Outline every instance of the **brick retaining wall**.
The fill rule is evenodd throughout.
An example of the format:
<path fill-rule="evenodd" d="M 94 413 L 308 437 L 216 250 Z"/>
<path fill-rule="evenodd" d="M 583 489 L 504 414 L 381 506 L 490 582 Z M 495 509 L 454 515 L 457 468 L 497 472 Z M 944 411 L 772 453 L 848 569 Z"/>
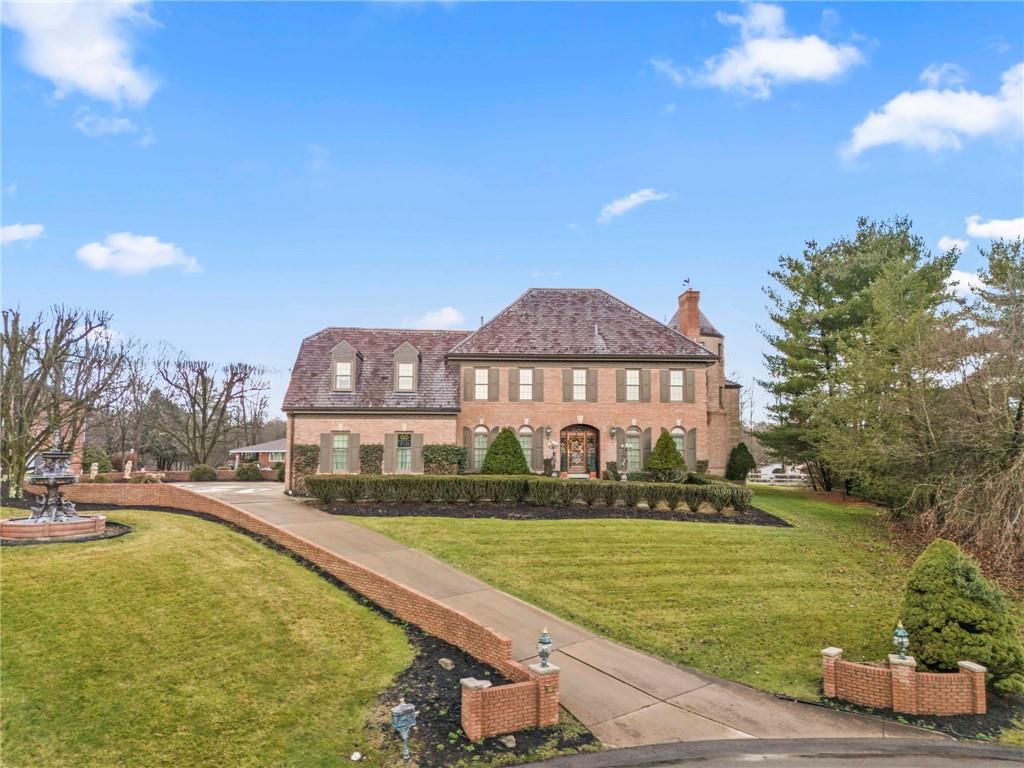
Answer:
<path fill-rule="evenodd" d="M 932 673 L 916 671 L 916 662 L 912 657 L 902 658 L 890 654 L 888 666 L 849 662 L 842 659 L 842 649 L 827 648 L 822 651 L 824 693 L 826 697 L 842 699 L 864 706 L 911 714 L 947 716 L 969 714 L 986 714 L 985 667 L 968 661 L 959 662 L 959 673 Z"/>
<path fill-rule="evenodd" d="M 167 482 L 190 482 L 190 470 L 160 470 L 143 472 L 137 470 L 132 472 L 132 477 L 137 477 L 144 474 L 153 474 L 161 476 Z M 216 481 L 220 482 L 231 481 L 237 481 L 236 469 L 216 469 Z M 98 476 L 102 476 L 112 483 L 125 482 L 123 472 L 109 472 L 107 473 L 98 473 Z M 277 481 L 277 470 L 261 470 L 262 480 Z M 88 483 L 88 471 L 82 477 L 83 483 Z"/>
<path fill-rule="evenodd" d="M 523 665 L 512 658 L 510 640 L 462 612 L 447 606 L 427 595 L 404 585 L 222 501 L 169 484 L 78 484 L 66 487 L 65 496 L 76 503 L 108 504 L 129 507 L 161 507 L 209 515 L 271 540 L 327 572 L 392 614 L 461 649 L 499 672 L 514 683 L 487 689 L 478 699 L 473 695 L 466 706 L 467 688 L 463 687 L 462 727 L 472 740 L 528 728 L 558 724 L 558 670 L 554 666 L 545 671 Z"/>

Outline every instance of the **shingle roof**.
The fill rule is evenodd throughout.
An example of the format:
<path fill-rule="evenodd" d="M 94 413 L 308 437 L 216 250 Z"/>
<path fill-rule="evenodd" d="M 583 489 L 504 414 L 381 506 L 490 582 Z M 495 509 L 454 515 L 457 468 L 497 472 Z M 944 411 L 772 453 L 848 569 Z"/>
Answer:
<path fill-rule="evenodd" d="M 712 357 L 711 353 L 692 340 L 602 290 L 596 289 L 535 289 L 530 289 L 481 327 L 452 348 L 451 356 L 605 356 Z"/>
<path fill-rule="evenodd" d="M 283 411 L 321 409 L 456 409 L 458 405 L 458 368 L 447 364 L 445 354 L 469 333 L 464 331 L 345 328 L 327 328 L 305 339 L 300 346 L 282 408 Z M 362 355 L 361 370 L 353 392 L 333 392 L 331 377 L 331 354 L 334 347 L 345 340 Z M 394 391 L 394 350 L 407 341 L 420 351 L 419 387 L 415 393 L 399 393 Z"/>
<path fill-rule="evenodd" d="M 706 316 L 702 310 L 699 314 L 700 331 L 701 335 L 708 336 L 724 337 L 722 333 L 717 330 Z M 678 307 L 675 312 L 667 323 L 668 326 L 676 330 L 679 326 Z"/>
<path fill-rule="evenodd" d="M 258 444 L 231 449 L 228 453 L 251 453 L 274 452 L 282 452 L 286 450 L 286 438 L 274 440 Z"/>

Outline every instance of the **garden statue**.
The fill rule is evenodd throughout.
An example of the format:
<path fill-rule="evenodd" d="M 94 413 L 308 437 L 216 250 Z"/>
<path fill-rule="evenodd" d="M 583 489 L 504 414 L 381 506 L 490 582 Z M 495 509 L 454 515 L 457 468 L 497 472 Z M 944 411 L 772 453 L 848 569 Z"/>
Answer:
<path fill-rule="evenodd" d="M 90 475 L 89 473 L 90 480 L 94 481 L 98 475 L 99 467 L 98 462 L 93 462 L 90 467 Z"/>
<path fill-rule="evenodd" d="M 133 464 L 132 460 L 127 460 L 124 465 L 124 480 L 130 480 L 132 471 Z"/>

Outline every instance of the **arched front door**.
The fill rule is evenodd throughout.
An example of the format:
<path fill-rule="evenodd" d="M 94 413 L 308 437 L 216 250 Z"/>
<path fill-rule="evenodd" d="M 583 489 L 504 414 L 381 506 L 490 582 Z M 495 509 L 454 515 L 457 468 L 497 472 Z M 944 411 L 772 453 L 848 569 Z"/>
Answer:
<path fill-rule="evenodd" d="M 588 425 L 579 424 L 566 427 L 560 432 L 560 451 L 561 455 L 560 470 L 570 475 L 587 475 L 598 472 L 599 462 L 599 433 L 597 429 Z"/>

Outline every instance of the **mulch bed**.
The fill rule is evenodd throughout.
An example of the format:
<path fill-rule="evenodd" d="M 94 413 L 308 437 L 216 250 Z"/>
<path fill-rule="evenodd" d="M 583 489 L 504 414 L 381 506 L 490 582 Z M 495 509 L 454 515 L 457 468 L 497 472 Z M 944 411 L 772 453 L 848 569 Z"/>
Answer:
<path fill-rule="evenodd" d="M 998 739 L 1000 731 L 1024 720 L 1024 697 L 1002 697 L 994 695 L 990 689 L 987 694 L 987 712 L 983 715 L 938 716 L 930 715 L 912 715 L 904 713 L 897 713 L 888 709 L 875 709 L 858 705 L 838 699 L 823 699 L 824 704 L 834 709 L 879 717 L 905 724 L 916 726 L 948 734 L 958 739 L 966 739 L 990 741 Z"/>
<path fill-rule="evenodd" d="M 332 514 L 359 517 L 437 517 L 460 518 L 491 518 L 511 520 L 625 519 L 641 519 L 686 522 L 699 522 L 782 527 L 792 527 L 789 523 L 761 509 L 752 507 L 742 512 L 701 512 L 693 513 L 686 509 L 669 510 L 638 508 L 597 506 L 545 507 L 514 503 L 498 504 L 488 503 L 470 504 L 373 503 L 369 502 L 357 503 L 337 502 L 324 509 Z"/>
<path fill-rule="evenodd" d="M 515 745 L 509 748 L 503 745 L 500 737 L 493 737 L 474 744 L 467 739 L 460 725 L 461 688 L 459 680 L 466 677 L 489 680 L 496 686 L 509 682 L 494 670 L 458 649 L 407 624 L 404 628 L 416 655 L 412 664 L 396 678 L 394 685 L 382 692 L 378 699 L 380 706 L 376 726 L 385 744 L 392 743 L 400 746 L 401 741 L 390 723 L 390 707 L 396 705 L 402 697 L 417 708 L 417 724 L 411 733 L 409 743 L 413 761 L 419 766 L 434 768 L 450 766 L 461 761 L 490 763 L 499 756 L 503 762 L 510 760 L 510 755 L 520 755 L 522 760 L 538 749 L 572 751 L 596 747 L 600 742 L 586 729 L 557 726 L 514 733 Z M 451 670 L 444 669 L 439 662 L 444 657 L 454 664 Z"/>

